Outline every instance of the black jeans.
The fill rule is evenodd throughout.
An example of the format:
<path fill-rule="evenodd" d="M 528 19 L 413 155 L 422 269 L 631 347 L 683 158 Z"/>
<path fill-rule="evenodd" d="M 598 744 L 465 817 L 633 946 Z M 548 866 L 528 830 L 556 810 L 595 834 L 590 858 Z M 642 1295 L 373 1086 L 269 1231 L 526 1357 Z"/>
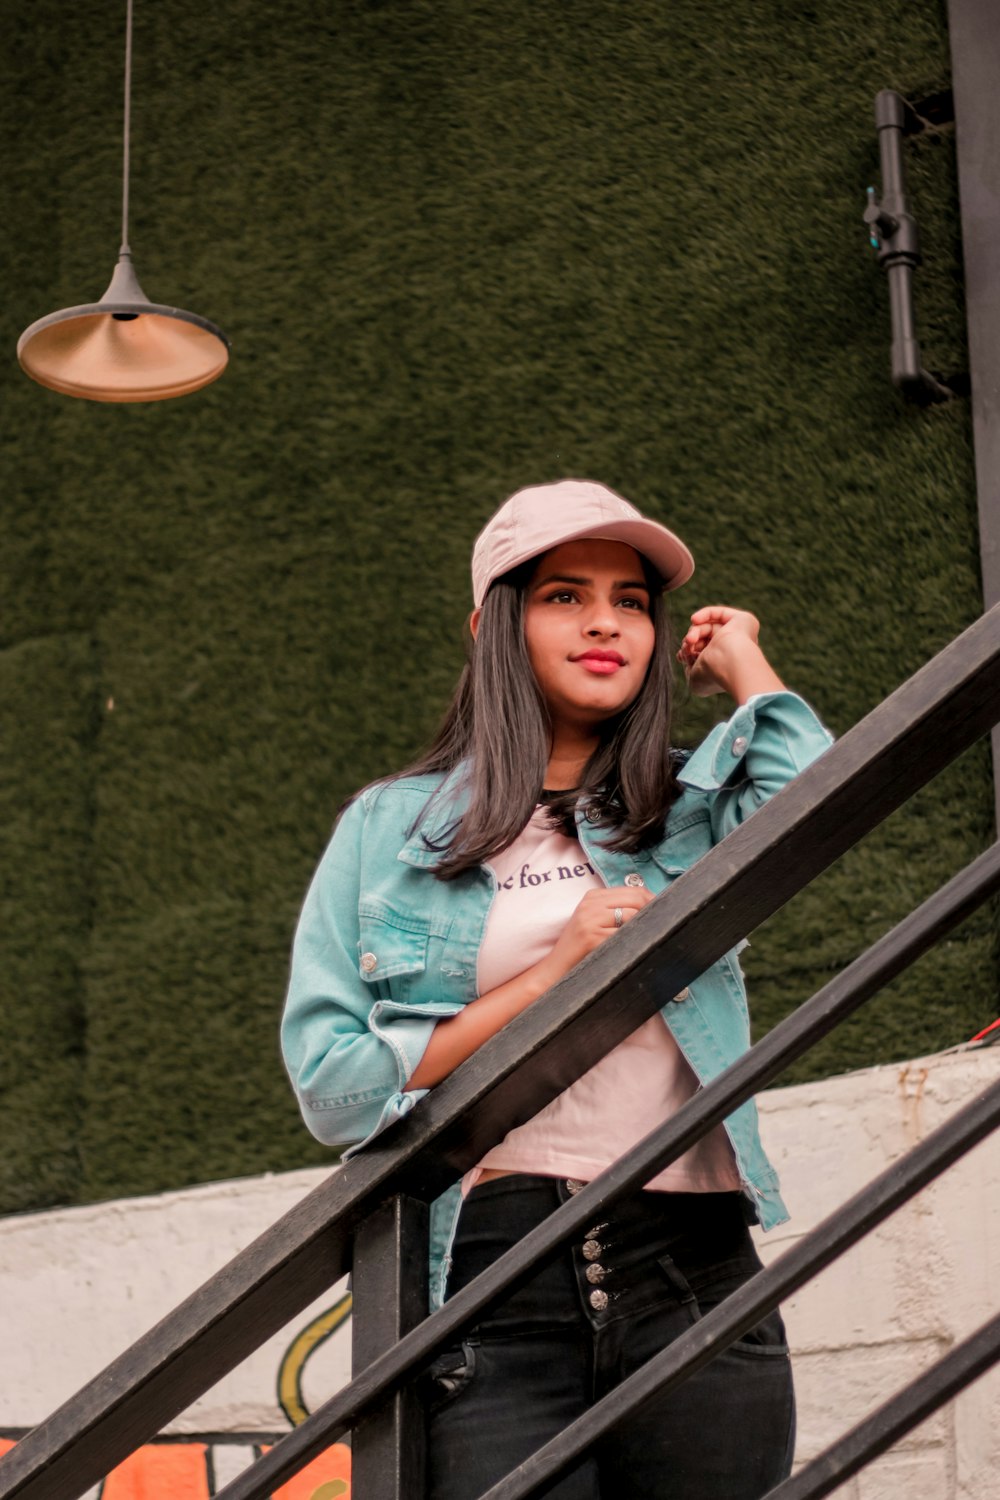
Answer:
<path fill-rule="evenodd" d="M 608 1210 L 608 1217 L 478 1324 L 462 1345 L 436 1359 L 427 1380 L 429 1500 L 474 1500 L 745 1281 L 760 1267 L 738 1193 L 692 1194 L 641 1192 Z M 655 1397 L 594 1447 L 586 1458 L 544 1493 L 556 1500 L 758 1500 L 790 1472 L 794 1435 L 794 1396 L 783 1324 L 777 1311 L 665 1397 Z M 562 1179 L 515 1174 L 478 1185 L 462 1206 L 448 1291 L 456 1292 L 565 1200 L 577 1185 Z"/>

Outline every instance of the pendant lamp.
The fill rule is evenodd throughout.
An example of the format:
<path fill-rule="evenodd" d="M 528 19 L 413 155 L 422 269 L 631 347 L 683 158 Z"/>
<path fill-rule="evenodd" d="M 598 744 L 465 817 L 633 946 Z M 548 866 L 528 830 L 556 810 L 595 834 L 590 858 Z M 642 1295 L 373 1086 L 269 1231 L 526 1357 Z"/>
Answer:
<path fill-rule="evenodd" d="M 230 344 L 223 332 L 206 318 L 178 308 L 151 302 L 142 291 L 133 266 L 128 237 L 130 117 L 133 0 L 127 0 L 122 218 L 122 237 L 118 261 L 110 282 L 100 301 L 62 309 L 37 320 L 24 331 L 17 344 L 17 356 L 24 371 L 39 383 L 64 394 L 103 402 L 140 402 L 167 399 L 195 391 L 217 378 L 228 364 Z"/>

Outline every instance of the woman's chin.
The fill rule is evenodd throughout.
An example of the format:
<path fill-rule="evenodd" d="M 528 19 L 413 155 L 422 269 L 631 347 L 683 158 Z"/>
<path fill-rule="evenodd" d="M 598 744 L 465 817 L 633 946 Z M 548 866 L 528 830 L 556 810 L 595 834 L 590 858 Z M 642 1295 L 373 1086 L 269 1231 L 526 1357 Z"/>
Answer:
<path fill-rule="evenodd" d="M 554 722 L 598 732 L 603 724 L 623 713 L 634 700 L 634 695 L 626 697 L 619 693 L 589 694 L 564 704 L 550 704 L 550 715 Z"/>

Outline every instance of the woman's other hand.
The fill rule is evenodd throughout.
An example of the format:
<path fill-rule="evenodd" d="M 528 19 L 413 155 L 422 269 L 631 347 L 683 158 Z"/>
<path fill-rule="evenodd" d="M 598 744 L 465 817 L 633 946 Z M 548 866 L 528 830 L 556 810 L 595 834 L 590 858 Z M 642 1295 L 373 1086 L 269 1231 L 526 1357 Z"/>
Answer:
<path fill-rule="evenodd" d="M 758 642 L 760 622 L 751 612 L 720 605 L 705 607 L 694 612 L 677 655 L 684 668 L 691 692 L 699 697 L 726 691 L 740 704 L 755 693 L 783 691 L 784 685 L 770 666 Z"/>
<path fill-rule="evenodd" d="M 407 1090 L 433 1087 L 470 1056 L 475 1050 L 567 974 L 580 960 L 618 930 L 615 912 L 621 911 L 621 926 L 631 920 L 653 897 L 645 887 L 620 887 L 588 890 L 581 899 L 550 953 L 519 975 L 467 1004 L 458 1014 L 437 1022 L 421 1061 L 405 1086 Z"/>
<path fill-rule="evenodd" d="M 589 889 L 582 897 L 550 953 L 535 966 L 547 989 L 551 987 L 588 954 L 629 921 L 654 898 L 645 887 L 621 886 Z M 616 921 L 615 911 L 621 912 L 621 923 Z"/>

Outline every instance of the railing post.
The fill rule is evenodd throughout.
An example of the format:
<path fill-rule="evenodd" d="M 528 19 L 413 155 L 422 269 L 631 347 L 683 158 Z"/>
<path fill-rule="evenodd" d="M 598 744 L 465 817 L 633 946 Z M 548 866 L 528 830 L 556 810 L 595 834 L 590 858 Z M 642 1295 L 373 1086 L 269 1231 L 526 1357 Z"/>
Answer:
<path fill-rule="evenodd" d="M 368 1217 L 355 1233 L 352 1282 L 353 1290 L 353 1374 L 358 1374 L 427 1316 L 428 1210 L 426 1203 L 398 1193 Z M 423 1500 L 425 1459 L 423 1412 L 413 1388 L 405 1388 L 353 1430 L 352 1492 L 360 1500 Z"/>
<path fill-rule="evenodd" d="M 995 396 L 1000 382 L 1000 307 L 995 292 L 1000 274 L 1000 185 L 992 168 L 1000 151 L 1000 113 L 996 106 L 996 81 L 1000 58 L 1000 42 L 994 9 L 987 0 L 948 0 L 949 30 L 957 129 L 956 144 L 964 267 L 964 284 L 972 397 L 972 425 L 978 500 L 981 570 L 986 610 L 1000 600 L 1000 412 Z M 992 732 L 993 769 L 997 829 L 1000 836 L 1000 727 Z"/>

